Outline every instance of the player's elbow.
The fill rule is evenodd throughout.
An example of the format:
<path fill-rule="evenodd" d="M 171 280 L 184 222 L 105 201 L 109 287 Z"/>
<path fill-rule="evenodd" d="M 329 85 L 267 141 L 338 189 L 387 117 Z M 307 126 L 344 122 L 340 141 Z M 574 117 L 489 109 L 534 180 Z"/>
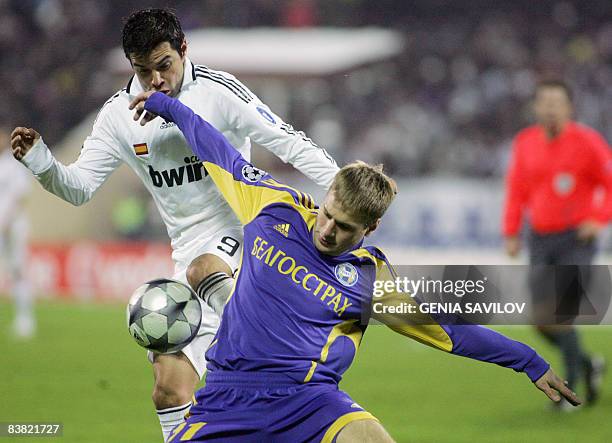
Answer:
<path fill-rule="evenodd" d="M 84 189 L 77 192 L 72 193 L 63 197 L 63 199 L 72 205 L 76 207 L 82 206 L 91 200 L 93 196 L 94 192 L 88 189 Z"/>

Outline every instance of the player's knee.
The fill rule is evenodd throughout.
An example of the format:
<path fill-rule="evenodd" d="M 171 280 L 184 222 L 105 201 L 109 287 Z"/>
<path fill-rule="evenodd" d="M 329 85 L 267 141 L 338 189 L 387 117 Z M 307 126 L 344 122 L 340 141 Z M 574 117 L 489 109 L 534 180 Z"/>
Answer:
<path fill-rule="evenodd" d="M 196 290 L 200 282 L 209 275 L 216 272 L 222 272 L 231 275 L 231 269 L 224 261 L 214 254 L 204 254 L 195 258 L 188 267 L 186 273 L 188 284 L 195 290 Z"/>
<path fill-rule="evenodd" d="M 358 420 L 348 423 L 339 433 L 336 440 L 337 443 L 350 443 L 354 442 L 371 443 L 394 443 L 394 441 L 381 424 L 377 420 L 371 419 L 366 419 L 362 420 Z"/>

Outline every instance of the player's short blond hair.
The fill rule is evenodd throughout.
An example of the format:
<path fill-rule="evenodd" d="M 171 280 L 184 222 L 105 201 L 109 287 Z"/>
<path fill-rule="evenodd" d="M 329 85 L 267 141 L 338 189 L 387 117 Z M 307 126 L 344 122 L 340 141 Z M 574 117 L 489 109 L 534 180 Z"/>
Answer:
<path fill-rule="evenodd" d="M 397 193 L 397 186 L 394 180 L 383 173 L 383 165 L 370 165 L 362 161 L 357 161 L 343 167 L 336 175 L 330 189 L 333 193 L 336 200 L 345 212 L 351 215 L 366 226 L 371 226 L 382 217 Z"/>

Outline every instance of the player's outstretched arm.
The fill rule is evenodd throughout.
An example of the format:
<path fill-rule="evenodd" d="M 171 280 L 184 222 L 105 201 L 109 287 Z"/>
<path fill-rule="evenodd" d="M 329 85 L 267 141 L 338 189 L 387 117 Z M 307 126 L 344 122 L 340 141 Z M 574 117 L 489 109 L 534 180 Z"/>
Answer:
<path fill-rule="evenodd" d="M 404 314 L 405 309 L 388 309 L 392 307 L 399 307 L 408 304 L 416 305 L 418 302 L 406 294 L 392 291 L 373 299 L 373 304 L 380 304 L 372 307 L 373 318 L 385 324 L 396 332 L 432 347 L 457 355 L 495 364 L 525 373 L 535 385 L 554 401 L 559 401 L 561 395 L 574 405 L 580 404 L 580 400 L 550 368 L 549 364 L 530 347 L 483 326 L 467 324 L 452 324 L 451 319 L 435 318 L 416 309 L 410 314 Z M 383 266 L 379 266 L 377 279 L 389 280 L 388 270 Z"/>
<path fill-rule="evenodd" d="M 270 175 L 254 167 L 248 162 L 241 155 L 219 131 L 178 100 L 157 92 L 148 91 L 139 95 L 130 103 L 130 109 L 135 110 L 134 120 L 143 119 L 140 124 L 144 124 L 159 115 L 168 121 L 176 123 L 193 151 L 203 163 L 210 176 L 242 223 L 247 225 L 264 207 L 277 202 L 297 203 L 300 199 L 291 189 L 274 181 Z"/>
<path fill-rule="evenodd" d="M 317 184 L 328 189 L 339 169 L 335 161 L 325 149 L 316 145 L 304 132 L 296 130 L 277 115 L 244 85 L 234 78 L 234 80 L 247 96 L 251 96 L 252 100 L 246 101 L 239 99 L 235 94 L 226 93 L 218 100 L 219 110 L 224 116 L 229 126 L 233 127 L 237 133 L 250 139 L 271 152 L 284 162 L 289 163 L 295 168 Z"/>
<path fill-rule="evenodd" d="M 90 200 L 96 191 L 122 162 L 108 145 L 110 135 L 101 127 L 103 118 L 99 118 L 90 137 L 84 143 L 79 158 L 69 166 L 64 165 L 57 161 L 50 151 L 38 132 L 31 128 L 19 127 L 15 128 L 11 135 L 11 148 L 14 157 L 25 165 L 33 174 L 43 188 L 75 206 L 81 205 Z"/>

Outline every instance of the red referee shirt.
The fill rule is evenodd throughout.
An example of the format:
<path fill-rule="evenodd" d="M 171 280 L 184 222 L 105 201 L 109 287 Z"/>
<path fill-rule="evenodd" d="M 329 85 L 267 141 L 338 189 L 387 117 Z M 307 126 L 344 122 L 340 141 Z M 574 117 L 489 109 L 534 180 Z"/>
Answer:
<path fill-rule="evenodd" d="M 581 222 L 589 219 L 605 223 L 612 218 L 612 154 L 605 140 L 594 130 L 578 123 L 569 122 L 558 136 L 551 140 L 548 139 L 543 128 L 537 125 L 526 128 L 517 135 L 514 141 L 512 157 L 506 181 L 506 197 L 503 220 L 503 232 L 505 236 L 516 235 L 520 230 L 523 214 L 526 209 L 532 228 L 537 232 L 543 234 L 557 232 L 577 227 Z M 604 191 L 602 196 L 599 189 Z"/>

